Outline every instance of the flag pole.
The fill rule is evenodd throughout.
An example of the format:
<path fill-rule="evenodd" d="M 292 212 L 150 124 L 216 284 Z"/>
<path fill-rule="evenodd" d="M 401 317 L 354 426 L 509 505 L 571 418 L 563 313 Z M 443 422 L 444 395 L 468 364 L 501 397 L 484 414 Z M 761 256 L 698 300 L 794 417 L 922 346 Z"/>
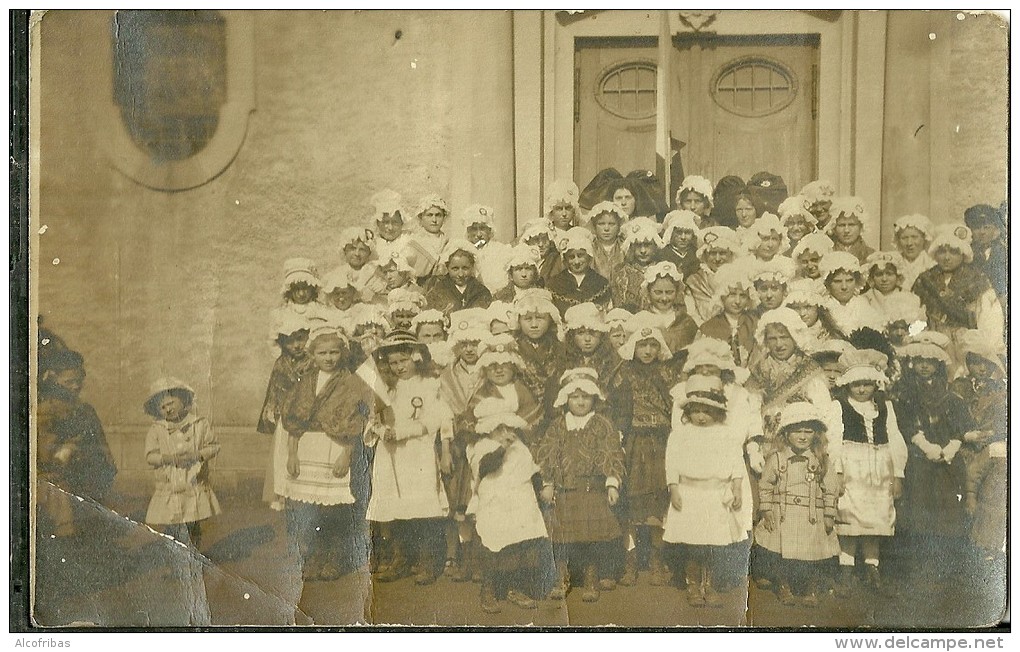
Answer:
<path fill-rule="evenodd" d="M 667 211 L 672 208 L 672 197 L 670 197 L 672 151 L 670 133 L 671 112 L 670 101 L 672 76 L 671 72 L 672 50 L 672 41 L 669 24 L 668 10 L 660 10 L 660 26 L 658 40 L 658 57 L 656 81 L 656 138 L 657 172 L 662 185 Z"/>

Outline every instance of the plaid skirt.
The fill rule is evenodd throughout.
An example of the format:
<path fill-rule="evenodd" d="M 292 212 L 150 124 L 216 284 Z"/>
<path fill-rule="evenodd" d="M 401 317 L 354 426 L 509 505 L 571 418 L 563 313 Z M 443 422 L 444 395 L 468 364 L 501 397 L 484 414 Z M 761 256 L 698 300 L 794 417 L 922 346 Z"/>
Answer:
<path fill-rule="evenodd" d="M 626 497 L 625 495 L 627 517 L 631 523 L 642 524 L 654 519 L 661 523 L 668 509 L 669 499 L 665 473 L 665 452 L 669 431 L 661 428 L 634 429 L 628 439 L 625 454 L 627 470 Z"/>
<path fill-rule="evenodd" d="M 607 492 L 603 487 L 592 491 L 558 489 L 552 509 L 547 512 L 547 526 L 552 541 L 558 544 L 608 541 L 621 536 L 620 526 L 608 503 Z"/>

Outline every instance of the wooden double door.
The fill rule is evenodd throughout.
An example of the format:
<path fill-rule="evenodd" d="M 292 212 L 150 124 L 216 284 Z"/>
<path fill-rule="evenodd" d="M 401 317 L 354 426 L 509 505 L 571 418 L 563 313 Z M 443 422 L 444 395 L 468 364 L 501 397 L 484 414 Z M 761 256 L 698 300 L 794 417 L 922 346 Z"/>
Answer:
<path fill-rule="evenodd" d="M 727 175 L 738 175 L 746 181 L 755 173 L 765 170 L 782 177 L 792 193 L 814 178 L 817 170 L 817 137 L 818 37 L 814 35 L 776 35 L 730 36 L 707 34 L 674 35 L 668 57 L 668 123 L 674 147 L 678 145 L 684 173 L 702 175 L 715 182 Z M 582 188 L 599 171 L 612 166 L 625 175 L 633 169 L 656 170 L 657 99 L 658 38 L 578 38 L 575 51 L 574 146 L 574 178 Z"/>

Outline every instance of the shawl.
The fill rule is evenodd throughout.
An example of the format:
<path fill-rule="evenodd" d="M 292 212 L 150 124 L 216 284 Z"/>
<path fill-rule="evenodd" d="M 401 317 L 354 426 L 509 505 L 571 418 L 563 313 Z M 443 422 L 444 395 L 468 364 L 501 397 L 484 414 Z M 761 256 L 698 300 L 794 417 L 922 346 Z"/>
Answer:
<path fill-rule="evenodd" d="M 317 373 L 313 370 L 301 376 L 288 400 L 284 411 L 283 422 L 284 429 L 292 436 L 299 437 L 306 432 L 324 432 L 333 440 L 348 440 L 361 437 L 370 417 L 374 400 L 372 389 L 358 376 L 346 370 L 340 370 L 333 373 L 320 392 L 316 393 Z"/>
<path fill-rule="evenodd" d="M 964 263 L 950 276 L 948 284 L 945 283 L 946 275 L 940 268 L 934 267 L 920 274 L 912 289 L 926 309 L 929 321 L 935 327 L 946 325 L 973 329 L 977 327 L 975 310 L 971 307 L 991 285 L 987 277 L 970 264 Z"/>
<path fill-rule="evenodd" d="M 263 406 L 257 427 L 257 432 L 264 434 L 273 434 L 289 394 L 302 375 L 314 369 L 314 362 L 304 353 L 298 357 L 294 358 L 282 353 L 275 362 L 270 377 Z"/>
<path fill-rule="evenodd" d="M 469 278 L 463 293 L 458 290 L 450 277 L 445 275 L 433 279 L 425 293 L 426 299 L 429 307 L 436 309 L 448 315 L 455 311 L 476 307 L 487 308 L 492 301 L 491 292 L 476 278 Z"/>
<path fill-rule="evenodd" d="M 589 269 L 578 286 L 573 275 L 566 269 L 549 280 L 547 286 L 552 295 L 553 301 L 562 314 L 570 307 L 581 303 L 590 302 L 604 306 L 610 301 L 611 295 L 610 286 L 608 280 L 593 269 Z"/>
<path fill-rule="evenodd" d="M 622 480 L 625 474 L 624 453 L 621 445 L 619 432 L 608 419 L 596 413 L 581 430 L 573 431 L 567 429 L 564 415 L 558 416 L 551 424 L 536 450 L 536 460 L 542 471 L 543 481 L 564 489 L 582 489 L 591 486 L 590 479 L 615 477 Z"/>

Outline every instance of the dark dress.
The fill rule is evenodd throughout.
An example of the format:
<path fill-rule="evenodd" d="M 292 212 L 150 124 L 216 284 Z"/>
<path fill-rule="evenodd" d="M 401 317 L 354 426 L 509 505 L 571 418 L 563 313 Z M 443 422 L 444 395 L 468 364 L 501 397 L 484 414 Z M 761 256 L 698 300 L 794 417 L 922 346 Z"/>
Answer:
<path fill-rule="evenodd" d="M 671 262 L 675 265 L 685 280 L 700 268 L 700 262 L 697 256 L 697 251 L 696 247 L 690 248 L 685 255 L 681 255 L 677 250 L 667 243 L 667 246 L 660 251 L 656 260 Z"/>
<path fill-rule="evenodd" d="M 426 299 L 429 306 L 447 315 L 455 311 L 476 307 L 487 308 L 492 300 L 491 292 L 476 278 L 469 278 L 462 293 L 448 275 L 432 278 L 425 292 Z"/>
<path fill-rule="evenodd" d="M 671 427 L 672 400 L 669 390 L 678 380 L 671 366 L 659 361 L 648 365 L 632 360 L 623 362 L 610 385 L 608 396 L 614 421 L 623 434 L 627 480 L 625 487 L 626 511 L 629 522 L 638 525 L 651 523 L 660 524 L 666 513 L 669 499 L 665 471 L 665 451 Z"/>
<path fill-rule="evenodd" d="M 41 392 L 38 410 L 38 417 L 40 430 L 39 471 L 46 479 L 68 493 L 100 503 L 113 485 L 117 471 L 101 422 L 91 405 L 61 392 Z M 73 453 L 66 464 L 50 463 L 54 452 L 64 446 L 73 446 Z M 51 450 L 41 450 L 44 446 Z"/>
<path fill-rule="evenodd" d="M 258 432 L 264 434 L 274 434 L 288 395 L 303 373 L 307 372 L 315 366 L 310 357 L 304 354 L 297 357 L 292 357 L 282 353 L 274 364 L 270 377 L 262 410 L 257 427 Z"/>
<path fill-rule="evenodd" d="M 634 314 L 645 307 L 647 303 L 642 286 L 644 280 L 645 268 L 634 263 L 623 263 L 614 272 L 611 287 L 613 306 L 617 308 L 622 308 Z"/>
<path fill-rule="evenodd" d="M 965 533 L 966 518 L 962 496 L 965 490 L 965 468 L 963 456 L 958 453 L 950 465 L 942 461 L 931 462 L 916 445 L 908 443 L 909 458 L 905 469 L 904 490 L 901 507 L 897 513 L 897 526 L 914 535 L 944 537 L 962 537 Z M 935 379 L 929 384 L 908 373 L 900 382 L 897 410 L 900 428 L 906 441 L 910 442 L 918 432 L 922 432 L 928 441 L 942 448 L 954 440 L 961 440 L 966 432 L 974 429 L 974 422 L 966 406 L 960 398 L 950 391 L 944 380 Z"/>
<path fill-rule="evenodd" d="M 621 535 L 619 524 L 608 503 L 606 481 L 608 477 L 624 478 L 624 455 L 618 431 L 609 420 L 595 413 L 583 428 L 572 432 L 567 429 L 565 417 L 560 415 L 551 423 L 536 452 L 536 460 L 542 470 L 542 480 L 555 486 L 555 499 L 550 516 L 550 538 L 556 544 L 603 542 L 613 540 Z"/>
<path fill-rule="evenodd" d="M 565 369 L 565 351 L 563 345 L 551 329 L 539 340 L 530 340 L 519 331 L 515 331 L 515 338 L 518 344 L 518 351 L 525 364 L 524 368 L 520 370 L 519 377 L 542 406 L 542 416 L 536 430 L 541 433 L 556 414 L 553 406 L 558 390 L 560 377 Z"/>
<path fill-rule="evenodd" d="M 593 269 L 589 269 L 584 276 L 580 285 L 576 282 L 575 277 L 566 269 L 550 279 L 546 285 L 552 294 L 553 302 L 563 315 L 569 307 L 583 303 L 591 302 L 601 306 L 607 305 L 611 298 L 611 291 L 609 281 Z"/>

